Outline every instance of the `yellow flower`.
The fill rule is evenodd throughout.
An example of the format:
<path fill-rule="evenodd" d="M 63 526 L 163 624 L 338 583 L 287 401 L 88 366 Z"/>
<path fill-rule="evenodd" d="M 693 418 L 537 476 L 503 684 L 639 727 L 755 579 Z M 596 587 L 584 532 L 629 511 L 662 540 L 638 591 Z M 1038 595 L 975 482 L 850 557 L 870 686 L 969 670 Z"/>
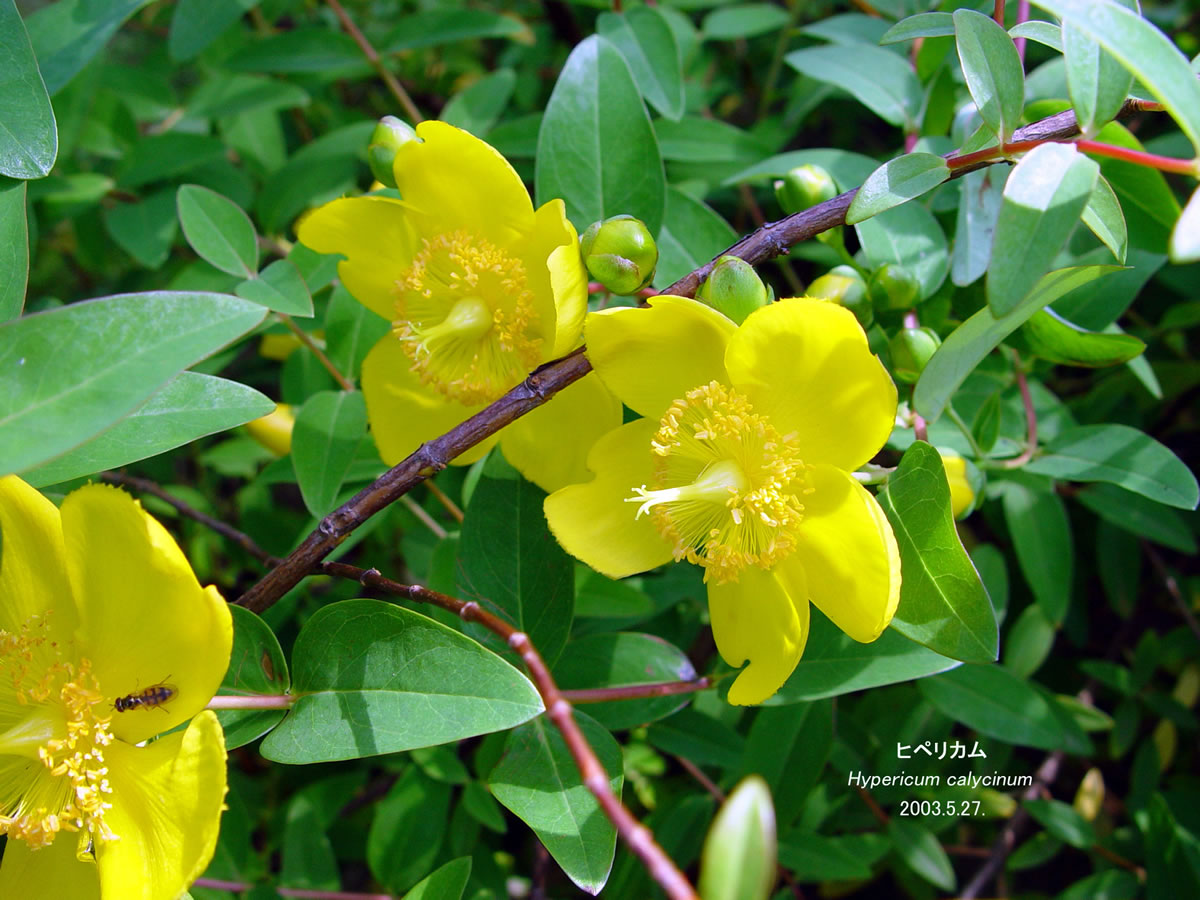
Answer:
<path fill-rule="evenodd" d="M 0 477 L 0 833 L 8 836 L 0 871 L 0 897 L 124 900 L 175 900 L 206 867 L 214 850 L 226 787 L 224 736 L 213 712 L 202 710 L 217 689 L 228 665 L 232 640 L 231 616 L 216 588 L 200 588 L 184 556 L 164 528 L 127 495 L 107 485 L 89 485 L 67 496 L 60 510 L 16 476 Z M 125 709 L 130 695 L 161 700 Z M 186 729 L 146 742 L 190 720 Z"/>
<path fill-rule="evenodd" d="M 284 456 L 290 452 L 295 420 L 291 405 L 280 403 L 271 413 L 246 423 L 245 427 L 251 438 L 277 456 Z"/>
<path fill-rule="evenodd" d="M 535 210 L 520 177 L 492 146 L 446 123 L 427 121 L 416 127 L 419 139 L 398 147 L 393 168 L 402 200 L 379 196 L 344 198 L 319 207 L 299 224 L 299 240 L 320 252 L 344 254 L 338 273 L 347 289 L 365 306 L 392 322 L 392 332 L 377 343 L 363 362 L 362 384 L 374 438 L 383 460 L 392 465 L 502 396 L 541 363 L 561 356 L 579 345 L 586 308 L 586 274 L 580 259 L 577 235 L 560 200 L 554 199 Z M 498 441 L 511 464 L 547 491 L 586 477 L 585 454 L 592 441 L 621 422 L 620 405 L 592 374 L 453 461 L 465 465 L 483 456 Z"/>
<path fill-rule="evenodd" d="M 849 474 L 881 448 L 895 422 L 896 390 L 852 314 L 834 303 L 806 298 L 786 299 L 752 312 L 740 327 L 713 309 L 690 299 L 659 295 L 648 309 L 614 309 L 590 316 L 586 337 L 589 359 L 610 389 L 641 417 L 602 437 L 588 457 L 595 480 L 556 491 L 544 503 L 551 530 L 570 553 L 614 579 L 683 558 L 704 567 L 713 635 L 722 658 L 733 667 L 750 661 L 729 690 L 731 704 L 759 704 L 779 689 L 797 665 L 807 640 L 810 600 L 854 640 L 872 642 L 890 622 L 899 598 L 900 566 L 894 535 L 877 501 Z"/>
<path fill-rule="evenodd" d="M 967 473 L 966 460 L 953 451 L 949 450 L 938 449 L 946 474 L 950 491 L 952 512 L 955 519 L 962 518 L 971 507 L 976 498 Z"/>

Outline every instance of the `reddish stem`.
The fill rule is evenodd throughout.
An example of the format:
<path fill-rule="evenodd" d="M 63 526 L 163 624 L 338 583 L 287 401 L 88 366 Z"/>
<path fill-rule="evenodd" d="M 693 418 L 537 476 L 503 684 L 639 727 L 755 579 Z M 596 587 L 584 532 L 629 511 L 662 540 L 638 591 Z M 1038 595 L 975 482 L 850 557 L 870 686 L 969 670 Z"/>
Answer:
<path fill-rule="evenodd" d="M 713 681 L 706 676 L 692 681 L 665 682 L 606 688 L 567 690 L 560 691 L 561 696 L 576 704 L 605 702 L 619 700 L 642 699 L 681 694 L 705 690 L 712 686 Z"/>
<path fill-rule="evenodd" d="M 1095 155 L 1116 159 L 1162 171 L 1193 176 L 1200 173 L 1196 160 L 1176 159 L 1133 149 L 1089 140 L 1052 140 L 1023 141 L 994 146 L 960 156 L 952 157 L 947 160 L 948 168 L 953 171 L 984 161 L 1024 152 L 1046 143 L 1072 143 L 1082 151 Z"/>

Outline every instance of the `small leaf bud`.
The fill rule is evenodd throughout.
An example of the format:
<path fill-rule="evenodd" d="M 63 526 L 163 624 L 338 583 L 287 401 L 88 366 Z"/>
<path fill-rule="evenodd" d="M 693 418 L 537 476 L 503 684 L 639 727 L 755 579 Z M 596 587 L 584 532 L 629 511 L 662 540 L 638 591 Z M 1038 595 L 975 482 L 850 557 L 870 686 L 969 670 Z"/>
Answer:
<path fill-rule="evenodd" d="M 776 198 L 783 211 L 788 215 L 804 210 L 835 197 L 838 193 L 836 184 L 828 171 L 817 165 L 807 164 L 791 169 L 784 178 L 774 183 Z"/>
<path fill-rule="evenodd" d="M 580 246 L 585 265 L 591 277 L 602 284 L 611 293 L 619 295 L 632 295 L 648 285 L 653 278 L 658 259 L 657 246 L 647 227 L 641 220 L 629 215 L 618 215 L 592 224 L 582 235 Z"/>
<path fill-rule="evenodd" d="M 836 267 L 812 282 L 805 293 L 809 297 L 825 299 L 835 302 L 852 311 L 864 329 L 868 328 L 874 320 L 874 312 L 867 295 L 867 286 L 859 273 L 851 266 L 842 265 Z"/>
<path fill-rule="evenodd" d="M 245 427 L 251 438 L 277 456 L 283 456 L 290 452 L 292 433 L 294 425 L 294 415 L 290 406 L 286 404 L 278 404 L 271 413 L 246 423 Z"/>
<path fill-rule="evenodd" d="M 393 164 L 396 153 L 400 146 L 417 138 L 414 129 L 406 123 L 393 116 L 385 116 L 378 123 L 371 136 L 368 148 L 368 161 L 373 177 L 387 187 L 396 188 L 396 182 L 393 170 Z"/>
<path fill-rule="evenodd" d="M 696 297 L 724 314 L 738 324 L 742 323 L 750 313 L 770 303 L 770 294 L 752 266 L 738 257 L 727 255 L 719 258 L 707 278 L 696 292 Z"/>
<path fill-rule="evenodd" d="M 949 485 L 952 513 L 955 519 L 963 518 L 973 506 L 976 495 L 967 470 L 967 461 L 952 450 L 938 448 L 938 452 L 941 457 Z"/>
<path fill-rule="evenodd" d="M 890 339 L 889 347 L 895 376 L 904 382 L 915 383 L 929 360 L 940 345 L 941 341 L 936 332 L 926 327 L 919 328 L 903 328 Z"/>
<path fill-rule="evenodd" d="M 700 895 L 708 900 L 767 900 L 777 872 L 776 820 L 769 788 L 759 775 L 751 775 L 738 784 L 728 797 L 712 823 L 704 843 L 699 884 Z"/>
<path fill-rule="evenodd" d="M 873 272 L 868 283 L 868 293 L 872 302 L 879 311 L 900 311 L 910 309 L 916 306 L 920 299 L 920 285 L 915 275 L 908 268 L 896 263 L 885 263 Z"/>

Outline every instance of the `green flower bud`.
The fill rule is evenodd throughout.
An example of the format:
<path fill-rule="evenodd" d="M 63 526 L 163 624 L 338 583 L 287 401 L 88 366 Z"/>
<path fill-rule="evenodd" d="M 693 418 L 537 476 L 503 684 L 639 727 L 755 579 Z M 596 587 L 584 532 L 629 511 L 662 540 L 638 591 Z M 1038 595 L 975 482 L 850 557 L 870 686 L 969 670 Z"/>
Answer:
<path fill-rule="evenodd" d="M 868 295 L 878 311 L 898 311 L 910 309 L 916 306 L 920 298 L 920 285 L 916 277 L 905 267 L 896 263 L 885 263 L 873 272 L 868 283 Z"/>
<path fill-rule="evenodd" d="M 751 265 L 738 257 L 727 255 L 719 258 L 707 278 L 696 292 L 696 297 L 724 314 L 740 325 L 750 313 L 771 302 L 767 289 Z"/>
<path fill-rule="evenodd" d="M 838 195 L 836 184 L 828 171 L 818 165 L 806 164 L 792 169 L 782 180 L 777 180 L 774 185 L 777 201 L 784 212 L 790 215 L 831 199 Z"/>
<path fill-rule="evenodd" d="M 368 160 L 373 177 L 388 187 L 395 188 L 396 184 L 393 169 L 393 164 L 397 150 L 402 145 L 417 138 L 414 129 L 406 123 L 393 116 L 385 116 L 379 122 L 373 132 L 368 147 Z"/>
<path fill-rule="evenodd" d="M 874 320 L 873 308 L 867 296 L 867 287 L 861 276 L 853 267 L 844 265 L 834 268 L 811 283 L 805 293 L 810 297 L 826 299 L 836 302 L 852 311 L 864 329 L 868 328 Z"/>
<path fill-rule="evenodd" d="M 904 382 L 915 383 L 929 360 L 940 345 L 941 341 L 936 332 L 926 327 L 919 328 L 905 328 L 896 333 L 889 342 L 889 347 L 895 376 Z"/>
<path fill-rule="evenodd" d="M 640 219 L 627 215 L 618 215 L 592 224 L 581 237 L 581 251 L 585 265 L 591 277 L 602 284 L 611 293 L 619 295 L 632 295 L 648 285 L 653 278 L 658 259 L 657 246 L 647 227 Z"/>
<path fill-rule="evenodd" d="M 777 846 L 775 813 L 769 788 L 759 775 L 751 775 L 741 781 L 730 794 L 715 818 L 705 839 L 698 887 L 701 896 L 713 900 L 768 900 L 777 872 Z"/>

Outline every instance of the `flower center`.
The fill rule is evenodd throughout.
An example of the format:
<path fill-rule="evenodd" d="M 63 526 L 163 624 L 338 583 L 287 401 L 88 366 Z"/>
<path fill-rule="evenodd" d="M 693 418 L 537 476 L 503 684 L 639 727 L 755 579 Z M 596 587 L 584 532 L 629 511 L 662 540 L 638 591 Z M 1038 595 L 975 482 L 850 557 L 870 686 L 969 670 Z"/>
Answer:
<path fill-rule="evenodd" d="M 397 283 L 397 319 L 392 326 L 420 378 L 449 398 L 468 405 L 493 401 L 518 383 L 539 362 L 542 338 L 524 263 L 480 237 L 462 229 L 425 239 L 410 268 Z"/>
<path fill-rule="evenodd" d="M 715 381 L 690 391 L 667 410 L 650 445 L 658 459 L 652 489 L 642 484 L 627 501 L 639 503 L 637 517 L 648 512 L 662 536 L 672 544 L 675 560 L 686 559 L 705 567 L 705 580 L 712 578 L 719 583 L 733 582 L 748 564 L 768 569 L 791 553 L 795 546 L 795 529 L 802 519 L 804 506 L 796 498 L 811 491 L 793 435 L 781 436 L 765 416 L 753 412 L 749 399 Z"/>
<path fill-rule="evenodd" d="M 111 792 L 102 749 L 114 740 L 108 726 L 109 716 L 97 714 L 97 706 L 105 701 L 87 659 L 65 660 L 60 646 L 45 635 L 44 620 L 34 617 L 16 634 L 0 629 L 0 834 L 25 841 L 33 850 L 51 844 L 59 831 L 81 832 L 81 842 L 117 839 L 103 819 L 111 805 L 106 798 Z"/>

